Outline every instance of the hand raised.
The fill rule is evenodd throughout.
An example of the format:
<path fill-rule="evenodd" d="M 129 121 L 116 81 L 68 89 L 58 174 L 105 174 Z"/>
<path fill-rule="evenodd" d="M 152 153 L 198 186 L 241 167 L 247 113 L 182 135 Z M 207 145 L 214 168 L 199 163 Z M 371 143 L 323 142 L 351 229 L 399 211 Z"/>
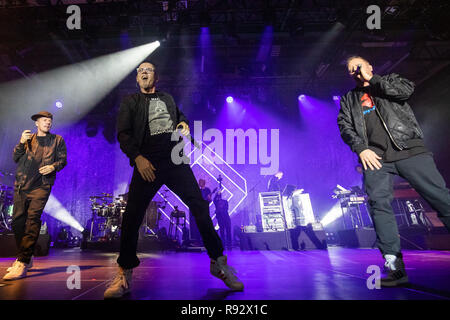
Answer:
<path fill-rule="evenodd" d="M 373 74 L 371 70 L 365 65 L 362 65 L 360 69 L 360 73 L 362 78 L 366 81 L 370 81 L 373 76 Z"/>
<path fill-rule="evenodd" d="M 181 134 L 185 136 L 186 136 L 190 133 L 190 129 L 187 123 L 183 121 L 184 122 L 180 122 L 177 126 L 177 129 L 181 129 Z"/>
<path fill-rule="evenodd" d="M 28 141 L 26 140 L 30 140 L 32 135 L 31 130 L 24 130 L 22 133 L 20 141 L 20 143 L 24 143 Z"/>

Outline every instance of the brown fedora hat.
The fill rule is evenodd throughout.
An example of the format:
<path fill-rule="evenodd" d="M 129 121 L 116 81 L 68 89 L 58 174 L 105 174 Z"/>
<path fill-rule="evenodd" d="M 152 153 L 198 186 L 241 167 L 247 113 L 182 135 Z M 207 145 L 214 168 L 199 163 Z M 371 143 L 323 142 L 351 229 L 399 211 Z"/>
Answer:
<path fill-rule="evenodd" d="M 31 118 L 34 122 L 35 121 L 39 118 L 41 117 L 45 117 L 53 119 L 53 115 L 50 112 L 46 111 L 40 111 L 40 112 L 31 116 Z"/>

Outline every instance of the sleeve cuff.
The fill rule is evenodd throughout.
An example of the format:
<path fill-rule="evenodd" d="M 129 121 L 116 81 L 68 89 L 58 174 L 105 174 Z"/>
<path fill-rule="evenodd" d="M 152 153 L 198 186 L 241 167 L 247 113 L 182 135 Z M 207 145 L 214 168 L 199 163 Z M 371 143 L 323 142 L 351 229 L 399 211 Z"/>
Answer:
<path fill-rule="evenodd" d="M 134 152 L 131 156 L 130 158 L 133 163 L 134 163 L 136 159 L 140 154 L 139 152 Z"/>
<path fill-rule="evenodd" d="M 381 76 L 377 74 L 373 74 L 373 75 L 369 82 L 371 84 L 369 85 L 374 85 L 378 84 L 381 80 Z"/>
<path fill-rule="evenodd" d="M 354 147 L 354 152 L 359 156 L 360 153 L 366 149 L 368 149 L 368 146 L 364 145 L 358 145 Z"/>

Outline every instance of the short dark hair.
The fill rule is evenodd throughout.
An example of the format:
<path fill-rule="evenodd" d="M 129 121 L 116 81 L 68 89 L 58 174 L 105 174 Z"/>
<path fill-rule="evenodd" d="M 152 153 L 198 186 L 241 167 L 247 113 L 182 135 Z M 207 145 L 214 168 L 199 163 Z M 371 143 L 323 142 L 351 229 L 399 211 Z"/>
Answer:
<path fill-rule="evenodd" d="M 369 63 L 368 60 L 358 55 L 353 55 L 346 58 L 346 67 L 348 67 L 349 62 L 354 59 L 361 59 L 368 63 Z"/>
<path fill-rule="evenodd" d="M 141 62 L 138 66 L 138 67 L 143 64 L 145 63 L 152 64 L 155 70 L 154 73 L 155 71 L 155 80 L 158 80 L 159 78 L 158 66 L 153 62 L 149 60 L 145 60 Z"/>
<path fill-rule="evenodd" d="M 139 66 L 145 63 L 152 64 L 155 68 L 156 70 L 157 66 L 154 62 L 153 62 L 149 60 L 146 60 L 142 61 L 141 64 L 140 62 L 138 66 Z"/>

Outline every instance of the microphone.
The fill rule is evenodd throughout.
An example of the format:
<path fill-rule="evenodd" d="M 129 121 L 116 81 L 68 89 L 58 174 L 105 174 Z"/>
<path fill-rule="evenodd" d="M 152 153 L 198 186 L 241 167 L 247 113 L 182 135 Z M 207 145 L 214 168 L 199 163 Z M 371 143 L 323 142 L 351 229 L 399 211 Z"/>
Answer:
<path fill-rule="evenodd" d="M 201 150 L 201 147 L 199 143 L 192 137 L 190 133 L 187 136 L 186 134 L 186 138 L 189 139 L 192 144 L 200 150 Z M 178 130 L 182 130 L 183 127 L 180 125 L 179 125 L 175 128 Z"/>
<path fill-rule="evenodd" d="M 31 149 L 32 151 L 31 141 L 32 137 L 30 136 L 27 140 L 27 145 L 30 151 Z"/>
<path fill-rule="evenodd" d="M 358 67 L 357 68 L 355 72 L 356 75 L 361 73 L 361 69 L 362 65 L 360 64 L 356 66 Z"/>

